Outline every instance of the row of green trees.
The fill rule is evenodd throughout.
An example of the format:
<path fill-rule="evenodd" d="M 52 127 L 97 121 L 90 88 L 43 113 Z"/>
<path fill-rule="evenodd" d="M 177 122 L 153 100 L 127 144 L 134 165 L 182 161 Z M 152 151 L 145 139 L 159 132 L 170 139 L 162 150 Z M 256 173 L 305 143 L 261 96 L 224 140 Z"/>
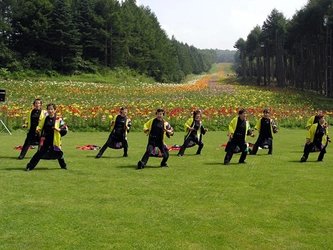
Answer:
<path fill-rule="evenodd" d="M 192 73 L 196 74 L 208 71 L 213 63 L 217 61 L 215 50 L 201 50 L 178 41 L 174 36 L 170 39 L 160 25 L 154 13 L 147 7 L 137 5 L 135 0 L 125 0 L 120 2 L 116 0 L 0 0 L 0 72 L 10 71 L 31 70 L 53 74 L 79 74 L 85 72 L 95 73 L 105 69 L 112 69 L 118 67 L 132 69 L 139 73 L 152 77 L 158 81 L 163 82 L 171 81 L 179 82 L 187 75 Z"/>
<path fill-rule="evenodd" d="M 315 91 L 321 94 L 328 96 L 333 97 L 332 65 L 333 61 L 332 57 L 333 43 L 332 31 L 333 29 L 333 4 L 332 0 L 309 0 L 307 4 L 297 11 L 291 19 L 287 19 L 283 14 L 274 8 L 261 27 L 258 25 L 249 33 L 246 40 L 242 38 L 238 39 L 234 47 L 239 50 L 237 54 L 240 58 L 238 69 L 238 73 L 244 78 L 250 78 L 256 81 L 257 85 L 268 85 L 275 81 L 279 87 L 284 87 L 290 85 L 298 89 Z"/>
<path fill-rule="evenodd" d="M 215 50 L 217 55 L 217 63 L 235 63 L 235 58 L 236 50 Z"/>

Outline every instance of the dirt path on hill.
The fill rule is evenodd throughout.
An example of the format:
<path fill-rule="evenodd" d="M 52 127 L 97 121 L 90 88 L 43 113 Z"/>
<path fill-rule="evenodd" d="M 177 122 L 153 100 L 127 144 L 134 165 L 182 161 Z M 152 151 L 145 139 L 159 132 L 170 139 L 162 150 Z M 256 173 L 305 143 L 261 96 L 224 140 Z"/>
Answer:
<path fill-rule="evenodd" d="M 223 75 L 223 71 L 217 74 L 213 75 L 212 76 L 208 81 L 209 91 L 218 94 L 226 93 L 231 94 L 237 94 L 237 92 L 234 87 L 233 85 L 229 84 L 223 83 L 223 80 L 220 84 L 218 81 L 221 77 Z"/>

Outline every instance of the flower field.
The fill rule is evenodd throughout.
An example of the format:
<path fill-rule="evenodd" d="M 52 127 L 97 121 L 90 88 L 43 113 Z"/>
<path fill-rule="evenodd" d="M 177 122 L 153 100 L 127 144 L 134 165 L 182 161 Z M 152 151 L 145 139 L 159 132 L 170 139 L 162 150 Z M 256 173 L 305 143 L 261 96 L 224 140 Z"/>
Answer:
<path fill-rule="evenodd" d="M 329 124 L 332 116 L 332 106 L 322 104 L 316 96 L 299 92 L 289 89 L 278 89 L 274 87 L 258 87 L 251 85 L 242 85 L 236 82 L 236 79 L 225 75 L 224 70 L 225 65 L 221 64 L 219 72 L 213 75 L 202 75 L 191 81 L 181 84 L 154 84 L 136 83 L 129 85 L 122 83 L 115 84 L 97 83 L 42 81 L 37 82 L 5 80 L 0 81 L 0 88 L 6 90 L 6 101 L 0 104 L 1 111 L 0 116 L 10 130 L 21 128 L 27 111 L 32 108 L 32 101 L 36 98 L 40 98 L 43 102 L 43 109 L 47 103 L 54 103 L 58 106 L 57 113 L 63 117 L 71 130 L 84 131 L 108 131 L 110 120 L 119 113 L 119 109 L 124 106 L 128 107 L 130 116 L 133 124 L 132 130 L 141 131 L 144 122 L 155 116 L 155 110 L 160 107 L 165 109 L 166 113 L 165 117 L 177 131 L 182 130 L 184 122 L 190 117 L 193 110 L 200 108 L 203 112 L 203 123 L 209 130 L 225 130 L 232 118 L 237 114 L 237 109 L 244 108 L 248 111 L 248 118 L 252 126 L 261 115 L 264 108 L 270 109 L 272 117 L 280 127 L 304 127 L 308 118 L 315 113 L 315 109 L 323 109 Z"/>

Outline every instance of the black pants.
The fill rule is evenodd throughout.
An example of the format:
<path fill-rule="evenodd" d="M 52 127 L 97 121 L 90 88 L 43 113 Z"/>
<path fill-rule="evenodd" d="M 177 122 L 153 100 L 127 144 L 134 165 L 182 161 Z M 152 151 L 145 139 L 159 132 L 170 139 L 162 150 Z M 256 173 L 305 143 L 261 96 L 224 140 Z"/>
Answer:
<path fill-rule="evenodd" d="M 39 145 L 35 142 L 36 138 L 36 134 L 35 131 L 31 131 L 31 129 L 28 133 L 23 146 L 19 157 L 22 158 L 24 158 L 31 144 L 32 145 Z"/>
<path fill-rule="evenodd" d="M 183 155 L 187 147 L 187 146 L 191 140 L 198 144 L 198 149 L 196 153 L 196 154 L 200 154 L 203 147 L 204 147 L 204 143 L 203 145 L 202 141 L 195 137 L 188 136 L 184 141 L 183 145 L 182 145 L 178 154 L 179 155 Z"/>
<path fill-rule="evenodd" d="M 310 152 L 315 152 L 315 145 L 313 142 L 309 144 L 305 144 L 304 150 L 303 153 L 303 157 L 304 157 L 306 161 L 308 157 Z M 327 145 L 321 149 L 317 160 L 320 161 L 322 161 L 324 157 L 324 155 L 326 152 L 326 147 Z M 319 144 L 318 147 L 319 149 Z"/>
<path fill-rule="evenodd" d="M 255 155 L 257 153 L 258 149 L 258 147 L 262 145 L 265 141 L 266 139 L 268 143 L 268 154 L 272 154 L 273 145 L 272 140 L 272 138 L 270 138 L 262 136 L 261 138 L 260 134 L 256 142 L 253 147 L 251 154 Z"/>
<path fill-rule="evenodd" d="M 238 140 L 234 138 L 232 140 L 228 142 L 226 149 L 226 154 L 224 159 L 224 163 L 229 163 L 231 160 L 235 150 L 237 146 L 240 148 L 241 155 L 239 161 L 239 163 L 243 163 L 245 161 L 247 154 L 247 150 L 246 152 L 247 146 L 244 140 Z"/>
<path fill-rule="evenodd" d="M 101 157 L 107 148 L 109 147 L 107 143 L 105 143 L 99 151 L 97 155 L 97 156 Z M 128 151 L 128 147 L 123 147 L 124 152 L 124 156 L 126 156 Z"/>
<path fill-rule="evenodd" d="M 127 140 L 123 139 L 125 138 L 116 139 L 111 136 L 111 134 L 110 133 L 108 140 L 106 142 L 99 151 L 97 155 L 97 157 L 101 157 L 105 151 L 108 147 L 113 148 L 115 148 L 112 146 L 115 146 L 117 142 L 122 142 L 123 144 L 124 156 L 127 156 L 128 149 L 128 145 Z"/>
<path fill-rule="evenodd" d="M 34 169 L 39 162 L 40 160 L 47 151 L 50 150 L 51 150 L 52 152 L 53 148 L 52 142 L 48 142 L 44 141 L 44 145 L 39 148 L 39 149 L 34 155 L 30 161 L 27 165 L 27 169 L 28 167 L 30 170 Z M 63 158 L 63 157 L 59 159 L 57 159 L 59 164 L 61 168 L 66 168 L 66 164 Z"/>
<path fill-rule="evenodd" d="M 148 143 L 146 150 L 146 151 L 143 156 L 141 160 L 144 165 L 146 165 L 150 156 L 150 155 L 152 151 L 155 147 L 158 147 L 161 153 L 163 158 L 161 164 L 162 165 L 166 164 L 167 161 L 169 157 L 169 153 L 167 149 L 165 149 L 163 144 L 162 142 L 158 142 L 152 141 L 150 140 Z"/>

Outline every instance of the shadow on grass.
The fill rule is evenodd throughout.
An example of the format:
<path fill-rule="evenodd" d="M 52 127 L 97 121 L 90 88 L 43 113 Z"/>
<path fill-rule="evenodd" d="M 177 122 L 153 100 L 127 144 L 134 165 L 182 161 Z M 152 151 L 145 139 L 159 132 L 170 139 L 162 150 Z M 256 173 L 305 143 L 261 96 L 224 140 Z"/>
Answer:
<path fill-rule="evenodd" d="M 325 164 L 324 161 L 312 160 L 308 160 L 305 162 L 300 162 L 300 160 L 293 160 L 288 162 L 293 162 L 301 164 L 299 165 L 304 165 L 302 164 L 306 165 L 308 163 L 312 163 Z M 326 163 L 327 165 L 327 162 Z"/>
<path fill-rule="evenodd" d="M 90 155 L 85 157 L 89 158 L 93 158 L 100 159 L 106 158 L 104 159 L 115 159 L 124 158 L 125 159 L 129 157 L 117 156 L 104 156 L 104 155 L 99 158 L 96 158 L 96 155 L 92 155 L 90 156 Z"/>
<path fill-rule="evenodd" d="M 181 156 L 176 155 L 178 154 L 171 154 L 168 156 L 173 157 L 180 157 L 178 158 L 185 157 L 195 157 L 193 156 L 200 157 L 204 157 L 204 154 L 199 154 L 199 155 L 195 153 L 188 153 Z"/>
<path fill-rule="evenodd" d="M 0 159 L 12 159 L 19 160 L 18 157 L 19 156 L 0 156 Z M 24 159 L 29 159 L 29 157 L 25 157 Z"/>
<path fill-rule="evenodd" d="M 299 158 L 298 160 L 294 159 L 296 160 L 290 160 L 289 162 L 297 163 L 301 163 Z M 302 163 L 303 163 L 303 162 L 302 161 Z"/>
<path fill-rule="evenodd" d="M 25 171 L 25 168 L 5 168 L 3 169 L 1 170 L 3 171 Z"/>
<path fill-rule="evenodd" d="M 139 170 L 152 169 L 168 169 L 172 167 L 173 166 L 167 167 L 163 167 L 159 166 L 159 164 L 157 165 L 147 165 L 142 169 L 138 169 L 138 166 L 136 165 L 121 165 L 115 166 L 116 168 L 131 169 L 131 168 L 135 170 Z"/>
<path fill-rule="evenodd" d="M 29 171 L 29 172 L 32 171 L 37 171 L 52 170 L 63 170 L 60 168 L 44 168 L 46 167 L 39 168 L 38 167 L 34 168 L 35 169 Z M 5 168 L 1 170 L 10 171 L 25 171 L 25 167 L 23 168 L 19 168 L 15 167 L 17 168 Z"/>
<path fill-rule="evenodd" d="M 119 166 L 114 166 L 115 168 L 126 169 L 132 169 L 136 170 L 137 169 L 137 165 L 117 165 Z"/>
<path fill-rule="evenodd" d="M 234 165 L 238 165 L 238 163 L 234 162 L 236 163 L 229 163 L 228 165 L 224 165 L 223 159 L 222 161 L 218 162 L 207 162 L 202 164 L 206 165 L 210 165 L 208 166 L 213 165 L 220 165 L 227 166 Z"/>

